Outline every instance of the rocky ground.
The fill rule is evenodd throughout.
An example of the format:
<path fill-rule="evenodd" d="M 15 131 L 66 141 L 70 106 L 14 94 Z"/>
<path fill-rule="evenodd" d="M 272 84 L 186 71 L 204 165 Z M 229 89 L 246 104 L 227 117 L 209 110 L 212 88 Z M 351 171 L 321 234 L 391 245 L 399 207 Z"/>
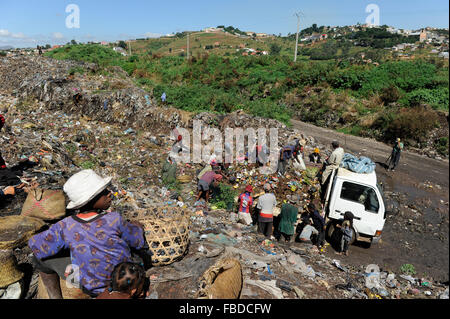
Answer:
<path fill-rule="evenodd" d="M 239 113 L 221 116 L 205 113 L 195 116 L 178 110 L 153 107 L 152 96 L 134 86 L 133 82 L 119 70 L 112 70 L 108 77 L 95 73 L 95 65 L 61 62 L 39 57 L 16 57 L 0 59 L 0 110 L 7 120 L 7 125 L 1 135 L 2 154 L 10 167 L 33 154 L 40 163 L 24 171 L 22 178 L 33 178 L 47 188 L 60 188 L 72 174 L 84 168 L 94 168 L 100 175 L 113 177 L 113 185 L 116 192 L 113 209 L 132 219 L 135 211 L 146 211 L 154 207 L 183 206 L 192 212 L 189 251 L 183 259 L 168 266 L 151 268 L 147 273 L 152 283 L 152 298 L 193 298 L 198 288 L 198 279 L 207 268 L 222 257 L 230 255 L 239 259 L 243 267 L 244 283 L 240 298 L 442 298 L 448 295 L 448 162 L 431 161 L 406 152 L 397 173 L 385 172 L 383 168 L 384 156 L 389 155 L 390 147 L 365 139 L 351 141 L 352 137 L 345 138 L 345 149 L 356 155 L 367 155 L 377 162 L 377 172 L 380 180 L 384 183 L 388 205 L 394 208 L 386 222 L 382 243 L 368 248 L 363 245 L 352 245 L 349 257 L 338 256 L 329 244 L 322 253 L 315 248 L 298 243 L 264 242 L 252 228 L 237 224 L 229 212 L 211 207 L 202 210 L 202 214 L 194 207 L 195 175 L 200 165 L 179 165 L 178 174 L 192 176 L 192 181 L 181 184 L 177 190 L 168 191 L 161 183 L 160 171 L 171 145 L 170 128 L 176 125 L 191 128 L 193 119 L 202 119 L 206 124 L 218 127 L 279 127 L 280 145 L 295 136 L 308 140 L 307 153 L 317 146 L 325 153 L 330 151 L 329 142 L 337 136 L 335 132 L 323 130 L 296 122 L 290 129 L 278 122 L 255 118 Z M 233 173 L 242 175 L 236 186 L 241 191 L 251 179 L 257 191 L 267 179 L 277 186 L 276 193 L 280 202 L 291 192 L 292 182 L 298 182 L 295 192 L 303 197 L 310 185 L 310 176 L 278 178 L 274 176 L 257 175 L 245 164 L 234 166 Z M 24 298 L 35 298 L 37 287 L 37 276 L 30 264 L 28 247 L 20 247 L 14 252 L 25 275 Z M 0 216 L 20 214 L 26 193 L 0 204 Z M 380 267 L 381 284 L 376 288 L 366 288 L 366 268 L 370 263 Z M 399 270 L 403 264 L 412 264 L 418 273 L 408 276 Z M 84 75 L 70 75 L 69 70 L 76 66 L 92 70 Z M 0 299 L 5 292 L 0 289 Z"/>

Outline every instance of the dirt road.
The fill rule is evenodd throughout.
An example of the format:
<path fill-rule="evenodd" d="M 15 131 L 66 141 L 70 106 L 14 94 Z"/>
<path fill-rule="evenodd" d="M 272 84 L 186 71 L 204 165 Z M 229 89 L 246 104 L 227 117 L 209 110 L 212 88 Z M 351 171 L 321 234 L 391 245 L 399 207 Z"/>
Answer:
<path fill-rule="evenodd" d="M 381 243 L 368 248 L 363 245 L 353 245 L 350 250 L 350 257 L 335 256 L 353 264 L 365 266 L 373 263 L 384 269 L 398 272 L 400 267 L 404 264 L 412 264 L 415 268 L 418 276 L 430 276 L 437 280 L 445 282 L 449 280 L 449 211 L 448 207 L 449 197 L 449 160 L 440 161 L 407 151 L 403 151 L 398 167 L 394 173 L 386 171 L 384 164 L 393 147 L 371 139 L 352 136 L 298 121 L 292 120 L 293 127 L 301 131 L 308 136 L 314 137 L 319 144 L 330 145 L 333 140 L 338 140 L 347 152 L 360 156 L 367 156 L 377 163 L 376 171 L 378 178 L 384 185 L 386 193 L 397 195 L 397 197 L 387 196 L 387 201 L 394 203 L 398 210 L 387 218 Z M 336 254 L 330 246 L 326 253 L 332 255 Z"/>

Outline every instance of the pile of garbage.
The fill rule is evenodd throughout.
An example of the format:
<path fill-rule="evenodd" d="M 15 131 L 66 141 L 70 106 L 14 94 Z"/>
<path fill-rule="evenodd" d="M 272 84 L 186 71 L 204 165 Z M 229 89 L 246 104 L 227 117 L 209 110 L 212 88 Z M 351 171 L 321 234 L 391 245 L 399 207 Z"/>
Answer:
<path fill-rule="evenodd" d="M 1 150 L 9 168 L 26 163 L 20 175 L 21 180 L 31 180 L 48 189 L 61 189 L 69 177 L 82 169 L 93 169 L 102 176 L 111 176 L 114 200 L 112 209 L 121 213 L 128 219 L 135 219 L 143 211 L 150 215 L 164 216 L 167 207 L 190 211 L 189 246 L 185 256 L 170 264 L 149 269 L 147 274 L 151 282 L 151 298 L 198 298 L 200 289 L 199 285 L 207 270 L 228 258 L 239 261 L 233 274 L 242 273 L 240 298 L 448 298 L 448 288 L 428 279 L 401 276 L 381 270 L 366 272 L 367 265 L 356 268 L 342 265 L 340 260 L 328 257 L 315 246 L 292 242 L 288 244 L 270 241 L 257 234 L 255 227 L 237 223 L 232 209 L 222 209 L 196 201 L 197 189 L 197 175 L 204 165 L 179 163 L 176 175 L 190 177 L 173 187 L 164 185 L 160 171 L 174 141 L 170 131 L 174 124 L 191 128 L 193 119 L 202 119 L 205 123 L 219 127 L 278 127 L 281 145 L 285 145 L 295 137 L 306 141 L 305 153 L 317 147 L 329 151 L 327 147 L 318 144 L 311 138 L 280 123 L 252 117 L 241 112 L 236 112 L 226 116 L 204 113 L 194 116 L 187 112 L 156 107 L 147 93 L 133 85 L 132 81 L 119 71 L 106 78 L 95 73 L 95 65 L 29 56 L 0 59 L 0 77 L 12 77 L 12 81 L 0 81 L 0 110 L 7 120 L 6 129 L 0 136 Z M 308 198 L 316 196 L 320 187 L 316 176 L 319 167 L 310 165 L 298 175 L 291 166 L 283 177 L 276 174 L 261 174 L 254 165 L 244 161 L 229 167 L 228 174 L 234 178 L 223 181 L 239 193 L 248 185 L 252 185 L 256 199 L 261 193 L 263 185 L 269 182 L 278 200 L 278 212 L 288 195 L 296 195 L 299 199 L 300 213 Z M 38 274 L 31 268 L 30 249 L 24 244 L 12 249 L 17 262 L 27 272 L 18 288 L 17 282 L 0 289 L 0 298 L 36 298 L 38 286 Z M 0 216 L 20 215 L 26 194 L 19 195 L 0 204 Z M 82 74 L 68 72 L 73 67 L 80 67 L 93 71 Z"/>

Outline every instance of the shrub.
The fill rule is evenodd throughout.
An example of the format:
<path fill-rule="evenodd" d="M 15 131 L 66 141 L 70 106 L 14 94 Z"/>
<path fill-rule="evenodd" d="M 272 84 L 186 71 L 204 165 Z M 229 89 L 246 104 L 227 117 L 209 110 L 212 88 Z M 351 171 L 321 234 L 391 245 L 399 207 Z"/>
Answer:
<path fill-rule="evenodd" d="M 414 266 L 411 264 L 404 264 L 400 267 L 400 271 L 405 274 L 408 275 L 415 275 L 416 273 Z"/>
<path fill-rule="evenodd" d="M 233 187 L 222 183 L 220 183 L 217 188 L 214 188 L 214 191 L 211 197 L 211 203 L 218 207 L 220 209 L 234 210 L 233 209 L 234 199 L 237 194 L 236 190 L 233 189 Z"/>
<path fill-rule="evenodd" d="M 385 137 L 389 140 L 398 137 L 405 139 L 412 139 L 418 141 L 422 141 L 427 135 L 427 133 L 435 127 L 438 120 L 438 116 L 434 111 L 419 107 L 409 109 L 402 109 L 393 121 L 389 124 L 385 133 Z"/>
<path fill-rule="evenodd" d="M 281 46 L 277 45 L 279 44 L 274 43 L 272 45 L 271 43 L 270 50 L 270 54 L 273 55 L 279 55 L 281 51 Z"/>
<path fill-rule="evenodd" d="M 396 86 L 390 85 L 389 87 L 382 89 L 380 94 L 380 98 L 383 102 L 386 105 L 390 103 L 396 102 L 400 97 L 400 93 Z"/>
<path fill-rule="evenodd" d="M 7 54 L 5 51 L 0 51 L 0 56 L 5 57 Z"/>
<path fill-rule="evenodd" d="M 435 141 L 435 147 L 437 151 L 440 155 L 447 156 L 449 153 L 449 141 L 448 137 L 441 137 Z"/>

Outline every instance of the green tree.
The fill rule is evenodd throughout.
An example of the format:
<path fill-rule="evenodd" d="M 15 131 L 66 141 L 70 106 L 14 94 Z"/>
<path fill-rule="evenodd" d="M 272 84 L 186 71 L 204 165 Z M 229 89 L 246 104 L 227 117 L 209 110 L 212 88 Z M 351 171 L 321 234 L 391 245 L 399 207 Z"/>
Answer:
<path fill-rule="evenodd" d="M 70 44 L 75 45 L 78 43 L 73 39 L 74 40 L 71 40 Z"/>
<path fill-rule="evenodd" d="M 127 44 L 123 41 L 119 41 L 119 42 L 118 46 L 126 50 L 127 48 Z"/>
<path fill-rule="evenodd" d="M 275 43 L 273 43 L 272 45 L 271 43 L 270 50 L 270 54 L 273 55 L 279 55 L 281 51 L 281 46 Z"/>

